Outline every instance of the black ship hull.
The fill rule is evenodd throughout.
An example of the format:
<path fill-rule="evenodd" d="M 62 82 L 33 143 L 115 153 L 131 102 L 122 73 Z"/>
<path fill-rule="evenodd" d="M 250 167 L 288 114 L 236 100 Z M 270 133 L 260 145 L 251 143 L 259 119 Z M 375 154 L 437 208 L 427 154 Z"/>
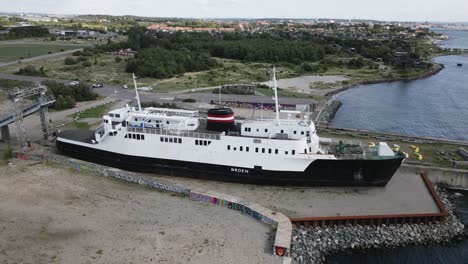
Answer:
<path fill-rule="evenodd" d="M 388 159 L 370 160 L 345 159 L 333 160 L 314 160 L 304 172 L 288 171 L 279 171 L 263 170 L 260 166 L 254 169 L 194 162 L 133 156 L 116 153 L 64 142 L 58 140 L 56 144 L 59 151 L 68 156 L 82 160 L 130 171 L 203 179 L 232 182 L 265 185 L 296 186 L 385 186 L 402 163 L 404 156 L 400 155 Z"/>

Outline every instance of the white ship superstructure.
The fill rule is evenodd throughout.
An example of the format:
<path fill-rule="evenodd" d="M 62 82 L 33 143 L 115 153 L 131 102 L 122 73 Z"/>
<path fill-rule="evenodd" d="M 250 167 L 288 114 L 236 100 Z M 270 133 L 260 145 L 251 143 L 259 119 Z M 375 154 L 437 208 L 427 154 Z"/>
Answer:
<path fill-rule="evenodd" d="M 224 124 L 234 124 L 234 116 L 228 110 L 218 109 L 206 119 L 201 117 L 199 111 L 150 107 L 141 109 L 137 90 L 138 107 L 129 107 L 113 110 L 103 117 L 103 125 L 95 131 L 66 131 L 61 133 L 57 140 L 57 145 L 60 150 L 71 156 L 124 169 L 190 177 L 253 183 L 285 185 L 385 185 L 399 166 L 404 158 L 400 153 L 396 153 L 385 143 L 381 142 L 378 146 L 370 148 L 319 138 L 314 125 L 307 117 L 280 119 L 276 90 L 275 81 L 276 118 L 268 120 L 246 120 L 221 131 L 214 131 L 206 125 L 213 121 L 222 128 Z M 290 111 L 289 116 L 298 114 Z"/>

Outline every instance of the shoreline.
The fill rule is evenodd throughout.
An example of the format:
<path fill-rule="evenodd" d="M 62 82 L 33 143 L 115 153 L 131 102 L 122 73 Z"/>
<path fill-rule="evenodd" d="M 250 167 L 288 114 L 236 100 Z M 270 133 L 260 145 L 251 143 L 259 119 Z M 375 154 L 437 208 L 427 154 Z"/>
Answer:
<path fill-rule="evenodd" d="M 411 81 L 423 79 L 433 76 L 437 74 L 446 67 L 444 65 L 440 63 L 436 63 L 434 68 L 429 71 L 423 73 L 419 75 L 405 78 L 400 77 L 398 78 L 392 78 L 373 80 L 367 80 L 345 86 L 332 91 L 325 94 L 325 96 L 330 96 L 332 97 L 337 94 L 347 90 L 350 89 L 357 87 L 357 86 L 373 84 L 384 83 L 394 82 L 401 81 Z"/>
<path fill-rule="evenodd" d="M 369 80 L 363 81 L 353 84 L 342 87 L 330 92 L 326 93 L 324 96 L 331 97 L 329 102 L 326 106 L 322 111 L 328 114 L 323 118 L 321 114 L 317 120 L 320 125 L 324 125 L 328 126 L 333 120 L 336 114 L 341 107 L 343 103 L 334 97 L 336 95 L 350 89 L 356 88 L 362 85 L 369 85 L 374 84 L 395 82 L 402 81 L 412 81 L 424 79 L 435 75 L 442 71 L 445 67 L 445 65 L 440 63 L 436 63 L 434 68 L 429 71 L 423 73 L 419 75 L 406 78 L 394 78 L 374 80 Z"/>

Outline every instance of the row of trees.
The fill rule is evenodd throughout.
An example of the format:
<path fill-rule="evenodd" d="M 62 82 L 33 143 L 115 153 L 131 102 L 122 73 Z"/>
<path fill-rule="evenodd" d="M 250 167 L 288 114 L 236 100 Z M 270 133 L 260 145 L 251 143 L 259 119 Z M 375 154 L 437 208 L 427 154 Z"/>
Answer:
<path fill-rule="evenodd" d="M 207 70 L 217 66 L 219 64 L 207 54 L 196 52 L 191 52 L 188 50 L 171 50 L 160 48 L 150 48 L 141 50 L 133 59 L 129 60 L 125 70 L 128 72 L 135 72 L 138 76 L 142 76 L 158 78 L 168 78 L 181 73 Z"/>
<path fill-rule="evenodd" d="M 43 27 L 37 26 L 29 26 L 25 27 L 17 27 L 11 28 L 8 35 L 9 35 L 16 38 L 21 38 L 40 37 L 44 37 L 49 36 L 50 33 L 48 29 Z"/>

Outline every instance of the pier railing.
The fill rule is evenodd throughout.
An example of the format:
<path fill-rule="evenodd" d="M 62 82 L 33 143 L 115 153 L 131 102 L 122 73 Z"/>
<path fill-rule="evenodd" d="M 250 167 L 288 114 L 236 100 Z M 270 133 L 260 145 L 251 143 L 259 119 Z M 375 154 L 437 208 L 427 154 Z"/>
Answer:
<path fill-rule="evenodd" d="M 220 134 L 201 133 L 197 132 L 185 131 L 175 130 L 165 129 L 147 128 L 127 127 L 127 131 L 130 132 L 141 133 L 152 134 L 167 135 L 172 136 L 187 137 L 204 139 L 219 140 L 220 138 Z"/>

